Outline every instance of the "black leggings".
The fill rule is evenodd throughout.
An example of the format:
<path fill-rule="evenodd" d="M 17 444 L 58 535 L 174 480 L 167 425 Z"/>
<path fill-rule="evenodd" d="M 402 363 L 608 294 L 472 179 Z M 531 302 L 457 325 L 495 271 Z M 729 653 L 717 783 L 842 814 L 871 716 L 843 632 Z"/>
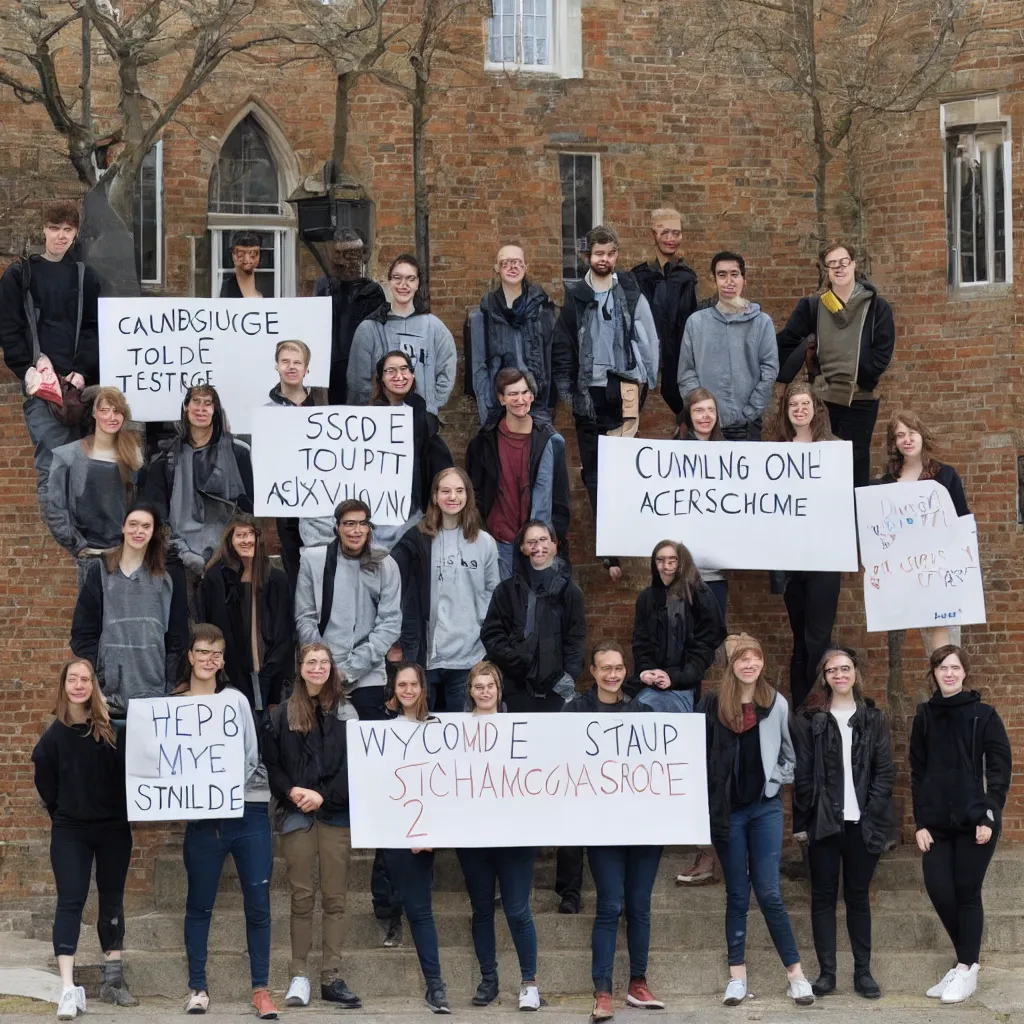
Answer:
<path fill-rule="evenodd" d="M 53 930 L 54 955 L 74 955 L 77 949 L 83 909 L 88 895 L 93 862 L 95 858 L 98 896 L 97 932 L 103 953 L 122 949 L 125 931 L 123 905 L 124 888 L 132 852 L 132 835 L 128 822 L 95 822 L 72 826 L 55 824 L 51 831 L 50 857 L 58 895 Z"/>
<path fill-rule="evenodd" d="M 958 962 L 970 966 L 979 961 L 984 919 L 982 899 L 982 889 L 986 872 L 995 850 L 998 836 L 995 832 L 987 844 L 976 844 L 975 831 L 939 834 L 932 830 L 933 845 L 922 861 L 925 886 L 930 899 L 955 948 Z"/>
<path fill-rule="evenodd" d="M 798 709 L 812 689 L 816 676 L 819 661 L 831 643 L 841 587 L 841 578 L 839 572 L 795 571 L 788 573 L 784 597 L 793 637 L 793 644 L 790 665 L 790 684 L 791 710 Z"/>

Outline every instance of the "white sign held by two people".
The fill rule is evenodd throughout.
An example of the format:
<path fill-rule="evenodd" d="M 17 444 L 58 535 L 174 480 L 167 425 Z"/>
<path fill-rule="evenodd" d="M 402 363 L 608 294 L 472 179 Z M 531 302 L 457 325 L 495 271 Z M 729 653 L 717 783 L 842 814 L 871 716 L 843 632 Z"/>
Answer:
<path fill-rule="evenodd" d="M 276 344 L 286 340 L 302 340 L 311 350 L 311 359 L 305 383 L 310 386 L 328 386 L 330 373 L 332 330 L 332 307 L 330 298 L 203 299 L 170 297 L 100 298 L 98 316 L 101 383 L 124 391 L 134 419 L 145 421 L 178 420 L 184 395 L 190 387 L 208 383 L 216 387 L 234 433 L 249 434 L 256 408 L 266 405 L 271 388 L 279 381 L 274 359 Z"/>
<path fill-rule="evenodd" d="M 414 450 L 412 408 L 405 406 L 373 406 L 271 407 L 261 410 L 252 427 L 253 468 L 256 515 L 304 518 L 332 516 L 338 503 L 348 499 L 362 499 L 369 507 L 374 525 L 401 525 L 409 518 Z"/>
<path fill-rule="evenodd" d="M 126 723 L 126 788 L 129 821 L 170 821 L 242 817 L 244 810 L 245 768 L 244 727 L 234 695 L 216 694 L 211 696 L 133 699 L 129 702 Z"/>
<path fill-rule="evenodd" d="M 975 521 L 973 515 L 958 517 L 948 490 L 933 479 L 856 488 L 859 539 L 864 570 L 864 592 L 867 626 L 869 632 L 985 623 L 986 617 Z"/>
<path fill-rule="evenodd" d="M 501 714 L 478 716 L 457 713 L 422 723 L 350 721 L 347 725 L 352 847 L 379 848 L 599 845 L 625 841 L 636 845 L 703 844 L 710 842 L 705 753 L 705 724 L 703 715 L 645 714 Z"/>
<path fill-rule="evenodd" d="M 601 436 L 599 440 L 599 477 L 596 540 L 598 556 L 648 556 L 659 541 L 668 538 L 682 542 L 691 551 L 698 566 L 719 569 L 751 569 L 857 571 L 857 558 L 852 475 L 852 445 L 844 441 L 803 443 L 666 441 Z"/>

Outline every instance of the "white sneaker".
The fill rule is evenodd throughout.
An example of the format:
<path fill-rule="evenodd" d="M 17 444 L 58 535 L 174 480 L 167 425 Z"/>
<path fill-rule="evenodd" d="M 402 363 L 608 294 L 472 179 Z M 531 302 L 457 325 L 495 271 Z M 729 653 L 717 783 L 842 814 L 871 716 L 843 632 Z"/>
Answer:
<path fill-rule="evenodd" d="M 926 996 L 932 998 L 940 998 L 949 984 L 953 979 L 957 972 L 955 965 L 943 977 L 939 982 L 927 990 Z"/>
<path fill-rule="evenodd" d="M 519 1011 L 534 1011 L 539 1010 L 541 1003 L 538 987 L 534 984 L 524 984 L 521 988 L 519 996 Z"/>
<path fill-rule="evenodd" d="M 731 978 L 727 987 L 723 1000 L 723 1004 L 727 1006 L 736 1006 L 741 1004 L 745 1000 L 747 993 L 747 986 L 745 978 Z"/>
<path fill-rule="evenodd" d="M 799 1006 L 811 1006 L 815 1001 L 815 997 L 810 983 L 804 978 L 790 980 L 788 988 L 788 995 L 793 999 L 795 1004 Z"/>
<path fill-rule="evenodd" d="M 204 1014 L 209 1010 L 210 1000 L 207 990 L 191 990 L 186 1001 L 185 1012 L 190 1015 L 200 1015 Z"/>
<path fill-rule="evenodd" d="M 946 987 L 941 996 L 941 1002 L 945 1004 L 959 1003 L 965 1001 L 976 992 L 979 966 L 976 962 L 966 971 L 956 970 L 953 978 Z"/>
<path fill-rule="evenodd" d="M 309 979 L 303 976 L 294 976 L 291 981 L 290 985 L 285 998 L 285 1005 L 291 1007 L 304 1007 L 309 1005 L 311 988 Z"/>
<path fill-rule="evenodd" d="M 78 1012 L 75 989 L 73 986 L 62 990 L 57 1009 L 57 1019 L 63 1021 L 74 1020 Z"/>
<path fill-rule="evenodd" d="M 80 986 L 76 986 L 74 990 L 76 1006 L 79 1013 L 84 1013 L 87 1011 L 86 998 L 86 993 L 84 987 Z"/>

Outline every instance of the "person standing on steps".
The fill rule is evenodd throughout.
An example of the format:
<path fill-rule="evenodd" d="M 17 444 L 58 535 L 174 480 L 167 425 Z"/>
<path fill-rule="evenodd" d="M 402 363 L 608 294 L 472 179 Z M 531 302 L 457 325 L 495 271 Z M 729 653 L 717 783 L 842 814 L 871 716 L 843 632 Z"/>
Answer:
<path fill-rule="evenodd" d="M 64 665 L 57 685 L 55 718 L 32 751 L 35 785 L 51 819 L 50 857 L 58 896 L 53 928 L 53 945 L 62 985 L 57 1012 L 58 1020 L 71 1020 L 86 1010 L 85 989 L 74 984 L 74 963 L 94 860 L 98 895 L 97 931 L 104 958 L 101 968 L 101 1000 L 121 1006 L 137 1005 L 124 980 L 122 957 L 124 938 L 124 889 L 132 851 L 132 837 L 126 807 L 124 734 L 114 730 L 91 663 L 77 658 Z"/>
<path fill-rule="evenodd" d="M 223 280 L 220 292 L 220 298 L 246 299 L 262 299 L 263 295 L 257 288 L 255 274 L 261 262 L 261 239 L 258 233 L 251 232 L 239 232 L 232 238 L 231 253 L 234 272 Z"/>
<path fill-rule="evenodd" d="M 978 691 L 964 689 L 971 675 L 970 660 L 962 648 L 948 644 L 931 652 L 928 682 L 936 688 L 930 700 L 918 706 L 911 729 L 910 746 L 911 785 L 917 845 L 921 852 L 925 889 L 955 949 L 957 963 L 926 994 L 947 1004 L 964 1002 L 975 992 L 978 982 L 980 950 L 984 924 L 982 886 L 999 837 L 1006 797 L 1012 779 L 1012 752 L 1004 724 L 994 707 L 981 701 Z"/>
<path fill-rule="evenodd" d="M 317 870 L 322 907 L 322 959 L 320 979 L 321 1000 L 357 1010 L 363 1004 L 341 977 L 351 842 L 348 787 L 346 721 L 358 717 L 346 699 L 329 649 L 324 643 L 302 646 L 297 661 L 300 676 L 287 702 L 273 709 L 262 734 L 262 747 L 271 793 L 279 803 L 281 843 L 291 892 L 291 980 L 284 1004 L 288 1007 L 309 1006 L 308 955 L 312 941 L 315 895 L 314 864 Z"/>
<path fill-rule="evenodd" d="M 870 882 L 889 837 L 891 822 L 890 806 L 894 776 L 889 728 L 884 713 L 864 696 L 856 652 L 845 648 L 830 648 L 822 658 L 815 688 L 790 720 L 796 755 L 793 830 L 798 839 L 807 842 L 811 882 L 811 920 L 820 976 L 811 986 L 816 997 L 831 994 L 836 989 L 837 957 L 836 907 L 841 873 L 847 926 L 854 960 L 853 989 L 869 1000 L 881 997 L 881 991 L 870 970 L 871 944 Z"/>

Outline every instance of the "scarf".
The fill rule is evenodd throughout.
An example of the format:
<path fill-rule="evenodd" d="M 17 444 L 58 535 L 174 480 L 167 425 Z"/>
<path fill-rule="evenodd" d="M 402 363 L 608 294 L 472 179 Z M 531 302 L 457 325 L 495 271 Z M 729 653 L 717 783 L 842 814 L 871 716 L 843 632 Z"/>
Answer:
<path fill-rule="evenodd" d="M 825 401 L 849 407 L 854 400 L 874 397 L 873 393 L 861 389 L 857 383 L 863 329 L 875 293 L 858 282 L 848 301 L 844 305 L 832 291 L 825 292 L 819 299 L 817 317 L 817 356 L 822 374 L 814 380 L 814 391 Z"/>

